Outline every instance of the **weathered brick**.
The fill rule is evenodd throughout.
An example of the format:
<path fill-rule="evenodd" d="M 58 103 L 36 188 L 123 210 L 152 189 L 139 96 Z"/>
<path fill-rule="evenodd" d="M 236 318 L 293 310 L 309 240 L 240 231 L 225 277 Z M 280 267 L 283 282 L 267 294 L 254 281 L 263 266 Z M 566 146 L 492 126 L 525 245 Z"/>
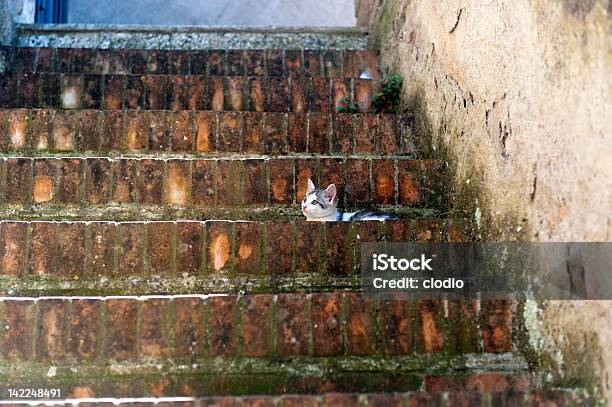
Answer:
<path fill-rule="evenodd" d="M 207 222 L 207 241 L 208 245 L 207 249 L 208 255 L 207 262 L 211 272 L 217 272 L 231 269 L 232 265 L 232 236 L 231 223 L 220 221 L 215 221 L 211 222 Z"/>
<path fill-rule="evenodd" d="M 379 160 L 373 160 L 372 165 L 372 176 L 374 187 L 374 201 L 378 204 L 395 204 L 394 164 L 392 160 L 384 159 Z"/>
<path fill-rule="evenodd" d="M 334 183 L 337 189 L 337 197 L 342 204 L 345 187 L 344 182 L 344 160 L 337 158 L 322 158 L 320 161 L 321 168 L 320 187 L 325 188 L 332 183 Z"/>
<path fill-rule="evenodd" d="M 41 78 L 39 74 L 35 73 L 22 73 L 19 78 L 20 82 L 20 97 L 19 102 L 21 107 L 39 107 L 39 96 L 41 88 Z"/>
<path fill-rule="evenodd" d="M 291 395 L 287 396 L 282 396 L 280 399 L 280 406 L 285 407 L 316 407 L 320 404 L 318 404 L 317 396 L 311 395 Z"/>
<path fill-rule="evenodd" d="M 354 104 L 359 112 L 362 112 L 366 113 L 371 111 L 371 99 L 372 97 L 371 80 L 354 79 Z"/>
<path fill-rule="evenodd" d="M 169 317 L 167 307 L 168 301 L 164 299 L 148 299 L 140 303 L 140 344 L 139 349 L 141 357 L 163 358 L 168 357 L 170 352 L 169 345 Z"/>
<path fill-rule="evenodd" d="M 29 360 L 32 356 L 33 324 L 35 303 L 33 301 L 3 300 L 0 305 L 4 315 L 4 320 L 0 331 L 2 343 L 1 349 L 5 359 L 16 361 L 17 360 Z"/>
<path fill-rule="evenodd" d="M 83 108 L 88 109 L 99 109 L 104 106 L 102 106 L 102 77 L 98 75 L 83 75 Z M 47 92 L 52 89 L 46 89 Z M 50 106 L 54 106 L 53 104 Z"/>
<path fill-rule="evenodd" d="M 303 74 L 302 65 L 302 52 L 297 50 L 285 50 L 285 62 L 286 72 L 287 76 L 295 77 L 296 76 L 300 76 Z"/>
<path fill-rule="evenodd" d="M 55 69 L 57 72 L 66 73 L 71 72 L 72 60 L 72 49 L 68 48 L 58 48 L 55 52 Z"/>
<path fill-rule="evenodd" d="M 225 76 L 226 74 L 225 66 L 226 60 L 226 51 L 220 50 L 210 50 L 208 52 L 207 59 L 208 75 L 213 76 Z"/>
<path fill-rule="evenodd" d="M 156 149 L 160 147 L 152 141 L 147 144 L 148 135 L 147 137 L 149 124 L 146 115 L 138 111 L 130 111 L 126 113 L 126 126 L 124 144 L 124 148 L 128 150 L 143 150 L 147 148 Z M 167 146 L 167 138 L 166 143 L 164 147 Z"/>
<path fill-rule="evenodd" d="M 206 104 L 205 100 L 206 96 L 206 80 L 204 76 L 188 76 L 185 80 L 187 92 L 186 93 L 186 97 L 187 109 L 192 110 L 201 110 L 205 109 Z"/>
<path fill-rule="evenodd" d="M 347 343 L 347 350 L 350 355 L 368 355 L 375 354 L 377 350 L 377 343 L 376 332 L 377 334 L 376 320 L 374 317 L 374 305 L 372 299 L 362 296 L 358 293 L 347 293 L 343 294 L 346 305 L 346 321 Z"/>
<path fill-rule="evenodd" d="M 359 78 L 361 74 L 359 67 L 359 55 L 354 51 L 348 50 L 344 52 L 343 58 L 343 73 L 345 78 Z"/>
<path fill-rule="evenodd" d="M 174 50 L 172 51 L 168 51 L 168 72 L 171 74 L 178 74 L 185 75 L 189 74 L 189 54 L 182 50 Z"/>
<path fill-rule="evenodd" d="M 379 117 L 379 132 L 380 152 L 383 154 L 392 154 L 400 151 L 400 146 L 398 120 L 398 116 L 386 114 L 381 114 Z"/>
<path fill-rule="evenodd" d="M 285 204 L 294 203 L 294 188 L 293 183 L 294 161 L 290 159 L 271 159 L 269 162 L 270 170 L 271 192 L 271 203 Z"/>
<path fill-rule="evenodd" d="M 8 110 L 6 114 L 7 115 L 8 145 L 14 150 L 18 150 L 26 148 L 27 144 L 28 132 L 27 130 L 28 126 L 28 110 L 24 109 L 17 109 L 13 110 Z M 36 126 L 38 118 L 47 118 L 47 114 L 42 112 L 49 112 L 45 110 L 46 111 L 37 111 L 33 118 L 33 126 Z M 48 120 L 43 122 L 47 124 Z"/>
<path fill-rule="evenodd" d="M 377 121 L 376 116 L 365 114 L 355 114 L 355 152 L 362 153 L 374 153 L 376 149 L 376 141 Z"/>
<path fill-rule="evenodd" d="M 309 351 L 309 345 L 308 340 L 310 323 L 307 315 L 310 299 L 309 295 L 299 294 L 279 294 L 277 302 L 278 330 L 277 346 L 278 352 L 281 356 L 301 356 L 308 355 Z"/>
<path fill-rule="evenodd" d="M 105 142 L 106 142 L 112 150 L 122 150 L 126 149 L 125 142 L 123 135 L 123 119 L 122 112 L 118 111 L 104 111 L 102 114 L 102 130 Z"/>
<path fill-rule="evenodd" d="M 247 71 L 247 76 L 263 76 L 266 74 L 265 70 L 264 57 L 264 53 L 258 50 L 245 50 L 245 56 Z"/>
<path fill-rule="evenodd" d="M 286 125 L 286 117 L 284 114 L 276 113 L 266 113 L 262 130 L 262 136 L 265 147 L 265 151 L 268 153 L 284 153 L 287 151 L 286 134 L 287 130 Z"/>
<path fill-rule="evenodd" d="M 144 250 L 143 243 L 144 225 L 141 223 L 119 223 L 117 226 L 119 236 L 117 248 L 119 261 L 118 265 L 118 269 L 122 274 L 131 275 L 137 275 L 143 273 L 144 269 Z"/>
<path fill-rule="evenodd" d="M 309 115 L 308 140 L 308 152 L 313 153 L 325 153 L 329 151 L 330 127 L 330 119 L 328 113 L 312 112 Z"/>
<path fill-rule="evenodd" d="M 342 354 L 343 344 L 341 332 L 341 321 L 340 319 L 341 309 L 340 295 L 333 293 L 318 293 L 313 295 L 311 300 L 312 324 L 313 352 L 315 356 L 330 356 Z"/>
<path fill-rule="evenodd" d="M 352 243 L 350 238 L 351 224 L 346 222 L 328 222 L 326 225 L 326 248 L 325 252 L 326 260 L 326 268 L 327 272 L 333 275 L 348 275 L 352 273 L 353 269 Z"/>
<path fill-rule="evenodd" d="M 173 226 L 173 222 L 152 222 L 147 225 L 148 232 L 147 235 L 147 251 L 149 258 L 150 272 L 154 274 L 163 275 L 167 276 L 172 274 L 172 250 Z"/>
<path fill-rule="evenodd" d="M 249 108 L 249 110 L 258 112 L 262 112 L 267 110 L 267 106 L 269 85 L 269 79 L 265 78 L 251 78 L 250 81 Z"/>
<path fill-rule="evenodd" d="M 357 394 L 339 393 L 336 394 L 332 393 L 331 394 L 327 394 L 323 396 L 323 407 L 336 407 L 351 406 L 355 406 L 359 405 L 359 399 Z"/>
<path fill-rule="evenodd" d="M 217 163 L 217 203 L 224 205 L 241 205 L 241 182 L 242 162 L 235 160 L 219 160 Z"/>
<path fill-rule="evenodd" d="M 409 394 L 408 399 L 408 407 L 419 407 L 424 406 L 439 407 L 443 407 L 443 395 L 444 394 L 440 393 L 414 392 Z"/>
<path fill-rule="evenodd" d="M 176 111 L 180 110 L 184 110 L 186 106 L 186 96 L 185 81 L 183 76 L 176 75 L 168 76 L 167 89 L 167 93 L 166 102 L 169 110 Z"/>
<path fill-rule="evenodd" d="M 43 73 L 41 75 L 41 103 L 42 107 L 51 108 L 61 108 L 61 103 L 60 99 L 61 97 L 61 79 L 60 75 Z M 1 98 L 0 100 L 0 105 L 5 105 L 1 103 Z M 88 90 L 88 87 L 84 88 Z M 90 83 L 89 87 L 92 85 Z"/>
<path fill-rule="evenodd" d="M 323 54 L 324 61 L 324 65 L 325 73 L 326 77 L 330 78 L 341 77 L 342 75 L 342 53 L 339 51 L 328 50 Z"/>
<path fill-rule="evenodd" d="M 303 51 L 304 59 L 304 72 L 306 76 L 316 77 L 321 75 L 321 62 L 320 53 L 317 51 Z"/>
<path fill-rule="evenodd" d="M 85 263 L 85 223 L 70 223 L 62 222 L 57 224 L 55 237 L 57 244 L 56 252 L 57 250 L 56 270 L 57 274 L 65 276 L 77 276 L 82 275 Z"/>
<path fill-rule="evenodd" d="M 307 78 L 291 78 L 291 112 L 307 112 L 309 105 L 309 101 L 308 97 L 309 93 L 310 80 Z"/>
<path fill-rule="evenodd" d="M 30 148 L 40 150 L 46 150 L 50 148 L 51 125 L 54 118 L 54 111 L 49 109 L 32 110 L 31 120 L 26 132 L 27 115 L 26 111 L 14 110 L 8 112 L 8 127 L 9 145 L 16 149 L 24 148 L 28 143 Z"/>
<path fill-rule="evenodd" d="M 165 192 L 165 202 L 169 204 L 178 205 L 186 205 L 190 203 L 189 188 L 189 182 L 190 162 L 183 160 L 170 160 L 168 163 L 168 171 L 166 179 Z"/>
<path fill-rule="evenodd" d="M 273 301 L 272 295 L 266 294 L 252 295 L 243 297 L 241 306 L 242 314 L 242 327 L 243 355 L 250 357 L 264 357 L 269 355 L 271 349 L 272 339 L 270 324 Z"/>
<path fill-rule="evenodd" d="M 412 307 L 410 302 L 397 299 L 387 299 L 381 301 L 382 323 L 382 333 L 384 340 L 384 350 L 386 355 L 397 355 L 410 354 L 413 349 L 413 337 L 412 333 L 413 325 Z"/>
<path fill-rule="evenodd" d="M 127 76 L 126 81 L 124 97 L 124 102 L 125 108 L 130 109 L 140 109 L 145 107 L 145 86 L 144 77 L 140 76 Z"/>
<path fill-rule="evenodd" d="M 398 177 L 399 199 L 399 203 L 402 205 L 417 205 L 420 201 L 420 163 L 416 160 L 398 160 Z"/>
<path fill-rule="evenodd" d="M 485 403 L 483 395 L 479 393 L 475 392 L 467 392 L 464 391 L 460 392 L 453 392 L 449 393 L 448 397 L 450 405 L 460 407 L 481 406 Z"/>
<path fill-rule="evenodd" d="M 175 306 L 174 341 L 175 356 L 179 357 L 183 357 L 187 358 L 200 356 L 202 352 L 205 335 L 205 330 L 203 314 L 203 303 L 201 299 L 197 298 L 187 298 L 183 297 L 174 299 Z"/>
<path fill-rule="evenodd" d="M 266 52 L 266 56 L 268 71 L 268 75 L 272 77 L 279 77 L 284 76 L 283 63 L 284 58 L 283 55 L 283 50 L 279 49 L 267 49 Z"/>
<path fill-rule="evenodd" d="M 236 251 L 235 268 L 237 272 L 247 274 L 258 273 L 260 269 L 260 244 L 261 224 L 254 222 L 238 222 L 236 225 Z"/>
<path fill-rule="evenodd" d="M 136 355 L 136 341 L 137 337 L 136 333 L 137 325 L 137 301 L 132 299 L 111 299 L 106 301 L 106 357 L 110 359 L 119 361 L 133 359 Z"/>
<path fill-rule="evenodd" d="M 75 140 L 75 135 L 76 113 L 69 111 L 60 111 L 55 111 L 51 126 L 51 132 L 54 149 L 58 151 L 69 151 L 74 150 Z"/>
<path fill-rule="evenodd" d="M 73 50 L 73 55 L 72 66 L 71 71 L 75 73 L 89 73 L 93 72 L 94 63 L 95 59 L 95 50 L 86 48 L 79 48 Z"/>
<path fill-rule="evenodd" d="M 268 108 L 270 112 L 285 112 L 289 111 L 290 106 L 289 97 L 289 84 L 286 78 L 274 77 L 270 79 L 270 93 L 269 106 Z"/>
<path fill-rule="evenodd" d="M 426 160 L 421 164 L 423 165 L 422 172 L 422 187 L 424 202 L 428 207 L 438 207 L 442 205 L 445 192 L 445 186 L 444 177 L 445 165 L 443 161 Z"/>
<path fill-rule="evenodd" d="M 196 151 L 201 152 L 207 152 L 211 151 L 215 148 L 216 140 L 216 114 L 212 112 L 197 112 L 195 120 L 195 133 Z"/>
<path fill-rule="evenodd" d="M 16 74 L 5 73 L 5 74 L 0 75 L 0 106 L 2 107 L 9 108 L 17 106 L 17 85 L 18 83 Z"/>
<path fill-rule="evenodd" d="M 30 159 L 22 158 L 10 158 L 6 160 L 7 172 L 7 176 L 5 194 L 5 203 L 26 204 L 29 200 L 29 191 L 30 181 L 31 165 L 32 161 Z"/>
<path fill-rule="evenodd" d="M 468 375 L 465 379 L 465 387 L 468 391 L 491 392 L 525 392 L 529 390 L 531 386 L 530 380 L 527 375 L 508 375 L 496 373 L 481 373 Z"/>
<path fill-rule="evenodd" d="M 81 165 L 83 160 L 76 158 L 71 159 L 61 159 L 58 163 L 58 176 L 59 180 L 58 187 L 58 200 L 63 203 L 78 204 L 82 201 L 82 186 Z"/>
<path fill-rule="evenodd" d="M 465 220 L 450 220 L 447 225 L 447 242 L 468 242 L 472 240 L 472 226 L 470 222 Z"/>
<path fill-rule="evenodd" d="M 55 236 L 56 224 L 48 222 L 35 222 L 30 224 L 31 230 L 29 244 L 29 261 L 30 273 L 36 275 L 46 275 L 54 273 L 54 255 L 57 242 Z"/>
<path fill-rule="evenodd" d="M 240 406 L 243 407 L 275 407 L 276 405 L 273 397 L 269 396 L 248 396 L 242 398 Z"/>
<path fill-rule="evenodd" d="M 235 112 L 225 112 L 221 114 L 219 126 L 219 130 L 217 150 L 225 152 L 236 152 L 240 150 L 243 126 L 242 117 L 241 113 Z"/>
<path fill-rule="evenodd" d="M 347 154 L 353 152 L 354 145 L 353 126 L 353 115 L 349 114 L 338 114 L 333 117 L 333 134 L 334 132 L 333 141 L 333 152 Z"/>
<path fill-rule="evenodd" d="M 403 405 L 402 396 L 399 394 L 379 393 L 381 394 L 369 394 L 367 397 L 367 407 L 402 407 Z"/>
<path fill-rule="evenodd" d="M 99 111 L 93 110 L 80 110 L 78 118 L 79 122 L 78 131 L 76 138 L 77 149 L 81 151 L 92 151 L 104 149 L 105 146 L 101 136 L 102 120 L 102 115 Z"/>
<path fill-rule="evenodd" d="M 176 272 L 181 275 L 185 273 L 192 274 L 197 274 L 200 270 L 202 262 L 202 223 L 198 222 L 178 222 L 176 226 L 177 230 L 176 245 Z"/>
<path fill-rule="evenodd" d="M 269 274 L 284 274 L 292 272 L 293 238 L 292 225 L 289 223 L 268 222 L 265 224 L 266 230 L 265 252 L 266 262 L 266 269 Z"/>
<path fill-rule="evenodd" d="M 125 77 L 118 75 L 107 75 L 104 79 L 104 108 L 107 110 L 117 110 L 123 108 L 123 99 L 124 81 Z"/>
<path fill-rule="evenodd" d="M 146 106 L 149 110 L 163 110 L 167 108 L 166 100 L 167 90 L 166 92 L 167 82 L 167 77 L 158 75 L 146 75 L 144 80 L 147 91 Z"/>
<path fill-rule="evenodd" d="M 172 128 L 171 147 L 173 151 L 188 151 L 192 150 L 192 113 L 188 111 L 181 111 L 172 113 Z"/>
<path fill-rule="evenodd" d="M 59 361 L 65 358 L 66 353 L 68 349 L 66 343 L 67 339 L 67 301 L 55 299 L 44 300 L 39 302 L 38 319 L 36 341 L 36 356 L 37 360 L 53 361 Z"/>
<path fill-rule="evenodd" d="M 236 322 L 236 316 L 237 308 L 236 297 L 232 296 L 226 297 L 214 297 L 210 299 L 209 329 L 210 347 L 209 351 L 211 356 L 231 356 L 236 355 L 238 348 L 238 325 Z"/>
<path fill-rule="evenodd" d="M 341 78 L 333 78 L 332 81 L 332 101 L 333 111 L 336 112 L 341 108 L 350 106 L 352 103 L 351 91 L 351 87 L 350 80 L 346 80 Z"/>
<path fill-rule="evenodd" d="M 316 159 L 310 159 L 307 158 L 303 159 L 296 159 L 296 202 L 301 203 L 305 196 L 307 191 L 308 186 L 307 181 L 310 178 L 315 184 L 317 183 L 316 170 Z"/>
<path fill-rule="evenodd" d="M 250 205 L 255 204 L 262 204 L 267 202 L 267 197 L 268 195 L 265 168 L 265 161 L 262 159 L 249 159 L 244 161 L 245 173 L 245 180 L 249 181 L 245 183 L 245 203 Z"/>
<path fill-rule="evenodd" d="M 296 272 L 301 273 L 316 273 L 319 271 L 320 263 L 321 238 L 320 231 L 320 226 L 318 222 L 298 221 L 296 225 L 297 234 L 296 239 L 296 255 L 295 264 Z"/>
<path fill-rule="evenodd" d="M 215 161 L 211 160 L 194 160 L 192 166 L 192 203 L 195 205 L 211 205 L 215 203 L 216 175 L 216 170 Z"/>
<path fill-rule="evenodd" d="M 247 105 L 247 101 L 248 87 L 246 79 L 242 77 L 230 77 L 225 79 L 225 83 L 226 95 L 225 105 L 227 110 L 240 111 L 244 110 Z"/>
<path fill-rule="evenodd" d="M 112 72 L 119 74 L 127 74 L 131 73 L 130 67 L 135 67 L 136 63 L 130 63 L 130 50 L 120 49 L 98 49 L 96 52 L 96 72 L 100 74 L 107 74 Z"/>
<path fill-rule="evenodd" d="M 70 353 L 78 360 L 94 360 L 99 356 L 98 351 L 101 338 L 100 332 L 101 318 L 101 301 L 96 299 L 74 299 L 72 302 L 72 308 L 69 319 L 70 327 Z"/>
<path fill-rule="evenodd" d="M 311 79 L 311 93 L 312 97 L 310 100 L 310 111 L 326 112 L 330 112 L 331 105 L 330 96 L 331 98 L 330 85 L 330 80 L 326 78 L 321 78 L 317 77 Z"/>
<path fill-rule="evenodd" d="M 437 300 L 420 300 L 417 302 L 418 312 L 418 341 L 417 348 L 420 352 L 429 353 L 442 351 L 445 343 L 444 312 L 442 302 Z"/>
<path fill-rule="evenodd" d="M 192 75 L 207 75 L 207 67 L 208 51 L 202 50 L 194 50 L 190 52 L 190 67 L 191 71 L 190 71 Z"/>
<path fill-rule="evenodd" d="M 363 50 L 357 51 L 359 54 L 359 69 L 361 73 L 368 73 L 370 78 L 373 80 L 379 79 L 378 64 L 378 51 L 374 50 Z"/>
<path fill-rule="evenodd" d="M 225 98 L 223 82 L 223 78 L 217 77 L 209 77 L 207 85 L 207 100 L 211 104 L 207 108 L 214 111 L 221 111 L 225 110 Z"/>
<path fill-rule="evenodd" d="M 416 241 L 423 242 L 441 242 L 441 225 L 439 220 L 435 219 L 430 220 L 424 219 L 419 219 L 416 223 Z"/>
<path fill-rule="evenodd" d="M 158 204 L 162 202 L 163 179 L 164 165 L 164 161 L 152 159 L 144 159 L 139 161 L 139 184 L 140 202 L 147 204 Z"/>
<path fill-rule="evenodd" d="M 130 159 L 120 159 L 113 162 L 113 180 L 114 184 L 112 190 L 112 198 L 114 202 L 121 203 L 131 203 L 136 202 L 137 187 L 136 183 L 137 177 L 137 169 L 138 161 Z"/>
<path fill-rule="evenodd" d="M 87 262 L 86 266 L 88 274 L 93 275 L 111 275 L 114 270 L 114 250 L 115 228 L 114 223 L 96 222 L 89 225 L 88 229 L 89 235 L 89 241 L 87 255 Z"/>
<path fill-rule="evenodd" d="M 484 347 L 485 352 L 499 353 L 512 351 L 512 339 L 511 335 L 512 325 L 512 315 L 509 302 L 504 300 L 493 300 L 491 301 L 483 301 L 481 307 L 482 322 L 481 323 L 483 331 Z"/>
<path fill-rule="evenodd" d="M 98 158 L 87 158 L 85 161 L 85 195 L 84 200 L 92 204 L 103 204 L 109 201 L 110 182 L 111 164 L 109 160 Z"/>
<path fill-rule="evenodd" d="M 23 274 L 25 270 L 25 263 L 27 224 L 18 222 L 2 222 L 0 225 L 0 274 L 7 275 L 14 275 L 18 276 Z"/>
<path fill-rule="evenodd" d="M 148 51 L 148 57 L 147 72 L 151 73 L 160 74 L 169 74 L 169 50 L 155 50 L 153 51 Z"/>
<path fill-rule="evenodd" d="M 370 177 L 369 174 L 368 161 L 364 159 L 348 159 L 345 180 L 346 184 L 345 189 L 347 203 L 351 205 L 369 203 L 370 201 L 369 181 Z"/>
<path fill-rule="evenodd" d="M 37 204 L 50 202 L 55 198 L 56 192 L 56 186 L 57 160 L 51 159 L 38 159 L 33 162 L 33 174 L 32 197 L 33 202 Z"/>

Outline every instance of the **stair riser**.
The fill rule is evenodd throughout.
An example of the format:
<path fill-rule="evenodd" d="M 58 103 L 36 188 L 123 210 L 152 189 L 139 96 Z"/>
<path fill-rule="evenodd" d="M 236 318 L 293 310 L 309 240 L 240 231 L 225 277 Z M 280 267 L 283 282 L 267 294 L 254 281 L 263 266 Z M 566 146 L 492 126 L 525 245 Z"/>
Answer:
<path fill-rule="evenodd" d="M 238 276 L 263 275 L 285 275 L 293 273 L 329 274 L 341 276 L 351 276 L 358 272 L 360 261 L 359 243 L 382 241 L 467 241 L 469 232 L 468 225 L 460 221 L 421 220 L 417 221 L 397 220 L 383 223 L 377 221 L 320 223 L 303 221 L 245 222 L 217 221 L 139 222 L 24 222 L 0 221 L 0 274 L 19 276 L 43 276 L 76 277 L 95 280 L 96 276 L 120 277 L 158 275 L 177 278 L 186 275 L 210 275 L 222 277 L 222 273 L 234 273 Z"/>
<path fill-rule="evenodd" d="M 0 74 L 0 107 L 12 108 L 17 107 L 78 109 L 82 108 L 97 109 L 197 110 L 234 111 L 303 112 L 309 111 L 324 112 L 335 112 L 342 103 L 342 99 L 349 100 L 361 112 L 371 112 L 371 98 L 378 83 L 368 79 L 326 78 L 271 78 L 169 75 L 97 75 L 27 73 L 23 74 Z"/>
<path fill-rule="evenodd" d="M 401 117 L 393 115 L 307 113 L 216 112 L 210 111 L 109 111 L 91 110 L 69 111 L 40 109 L 0 109 L 0 152 L 30 152 L 34 154 L 51 151 L 69 153 L 89 152 L 112 153 L 188 153 L 197 154 L 228 153 L 265 154 L 303 153 L 320 154 L 401 154 L 405 156 L 416 156 L 419 141 L 412 139 L 409 128 L 400 125 Z"/>
<path fill-rule="evenodd" d="M 187 207 L 234 206 L 278 204 L 300 204 L 306 192 L 308 178 L 326 187 L 331 181 L 337 186 L 340 203 L 363 207 L 380 204 L 441 208 L 444 204 L 442 183 L 444 167 L 440 162 L 395 158 L 381 158 L 377 159 L 332 157 L 220 159 L 94 158 L 13 158 L 0 159 L 0 203 L 25 207 L 33 205 L 60 205 L 75 206 L 137 203 L 146 205 Z"/>
<path fill-rule="evenodd" d="M 233 76 L 267 76 L 272 77 L 287 76 L 334 77 L 359 78 L 362 73 L 368 72 L 372 79 L 377 79 L 378 71 L 376 51 L 349 50 L 345 51 L 255 50 L 210 50 L 192 51 L 170 50 L 151 50 L 44 48 L 25 48 L 1 47 L 0 58 L 4 58 L 7 72 L 34 72 L 92 74 L 167 74 Z"/>
<path fill-rule="evenodd" d="M 389 300 L 375 301 L 355 293 L 290 294 L 208 297 L 144 297 L 84 298 L 0 299 L 2 358 L 5 363 L 27 362 L 64 364 L 103 361 L 146 363 L 151 360 L 200 361 L 214 370 L 215 363 L 205 359 L 233 357 L 255 358 L 250 368 L 257 371 L 266 365 L 260 359 L 282 360 L 298 357 L 340 358 L 336 361 L 321 359 L 320 369 L 333 366 L 339 371 L 356 369 L 376 371 L 386 364 L 395 363 L 388 359 L 366 369 L 368 357 L 395 357 L 413 355 L 414 360 L 405 359 L 397 371 L 447 369 L 460 364 L 446 364 L 442 360 L 420 361 L 416 354 L 498 353 L 512 351 L 513 304 L 505 301 L 462 302 L 458 301 L 419 301 Z M 432 378 L 429 386 L 449 387 L 450 382 Z M 296 367 L 309 361 L 295 361 Z M 244 374 L 250 373 L 246 363 Z"/>

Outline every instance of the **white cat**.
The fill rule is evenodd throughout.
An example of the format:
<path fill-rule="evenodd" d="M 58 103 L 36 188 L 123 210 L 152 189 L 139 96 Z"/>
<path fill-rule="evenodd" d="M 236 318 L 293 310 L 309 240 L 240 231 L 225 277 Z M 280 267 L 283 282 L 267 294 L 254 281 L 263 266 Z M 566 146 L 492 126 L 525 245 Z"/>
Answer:
<path fill-rule="evenodd" d="M 326 189 L 316 188 L 311 179 L 308 179 L 308 186 L 306 195 L 302 202 L 302 212 L 306 217 L 308 221 L 344 221 L 367 220 L 377 220 L 382 221 L 390 219 L 397 219 L 397 216 L 391 214 L 379 212 L 360 211 L 356 212 L 342 212 L 337 209 L 338 200 L 337 197 L 337 190 L 334 184 L 330 184 Z"/>

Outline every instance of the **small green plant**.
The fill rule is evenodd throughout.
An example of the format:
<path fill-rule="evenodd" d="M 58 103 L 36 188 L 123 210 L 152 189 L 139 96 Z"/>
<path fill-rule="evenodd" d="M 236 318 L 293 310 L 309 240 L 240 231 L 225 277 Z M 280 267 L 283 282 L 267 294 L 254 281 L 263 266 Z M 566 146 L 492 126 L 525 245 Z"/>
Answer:
<path fill-rule="evenodd" d="M 390 113 L 395 114 L 399 113 L 400 98 L 403 82 L 403 78 L 398 74 L 385 77 L 381 84 L 380 91 L 375 94 L 372 98 L 372 106 L 375 112 L 380 113 Z"/>
<path fill-rule="evenodd" d="M 358 107 L 350 102 L 350 98 L 346 97 L 344 97 L 338 100 L 338 104 L 336 107 L 336 112 L 339 113 L 355 113 L 358 111 Z"/>

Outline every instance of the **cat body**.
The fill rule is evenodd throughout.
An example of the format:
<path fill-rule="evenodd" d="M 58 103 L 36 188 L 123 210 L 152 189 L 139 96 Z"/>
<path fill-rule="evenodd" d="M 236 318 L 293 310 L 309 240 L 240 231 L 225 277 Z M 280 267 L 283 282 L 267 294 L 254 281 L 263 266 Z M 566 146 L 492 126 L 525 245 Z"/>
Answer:
<path fill-rule="evenodd" d="M 302 202 L 302 211 L 308 221 L 319 221 L 323 222 L 330 221 L 342 221 L 375 220 L 382 221 L 399 218 L 397 216 L 387 213 L 366 211 L 348 212 L 342 212 L 337 209 L 338 200 L 337 199 L 337 191 L 335 185 L 331 184 L 325 189 L 316 188 L 312 181 L 308 178 L 308 186 L 306 195 Z"/>

